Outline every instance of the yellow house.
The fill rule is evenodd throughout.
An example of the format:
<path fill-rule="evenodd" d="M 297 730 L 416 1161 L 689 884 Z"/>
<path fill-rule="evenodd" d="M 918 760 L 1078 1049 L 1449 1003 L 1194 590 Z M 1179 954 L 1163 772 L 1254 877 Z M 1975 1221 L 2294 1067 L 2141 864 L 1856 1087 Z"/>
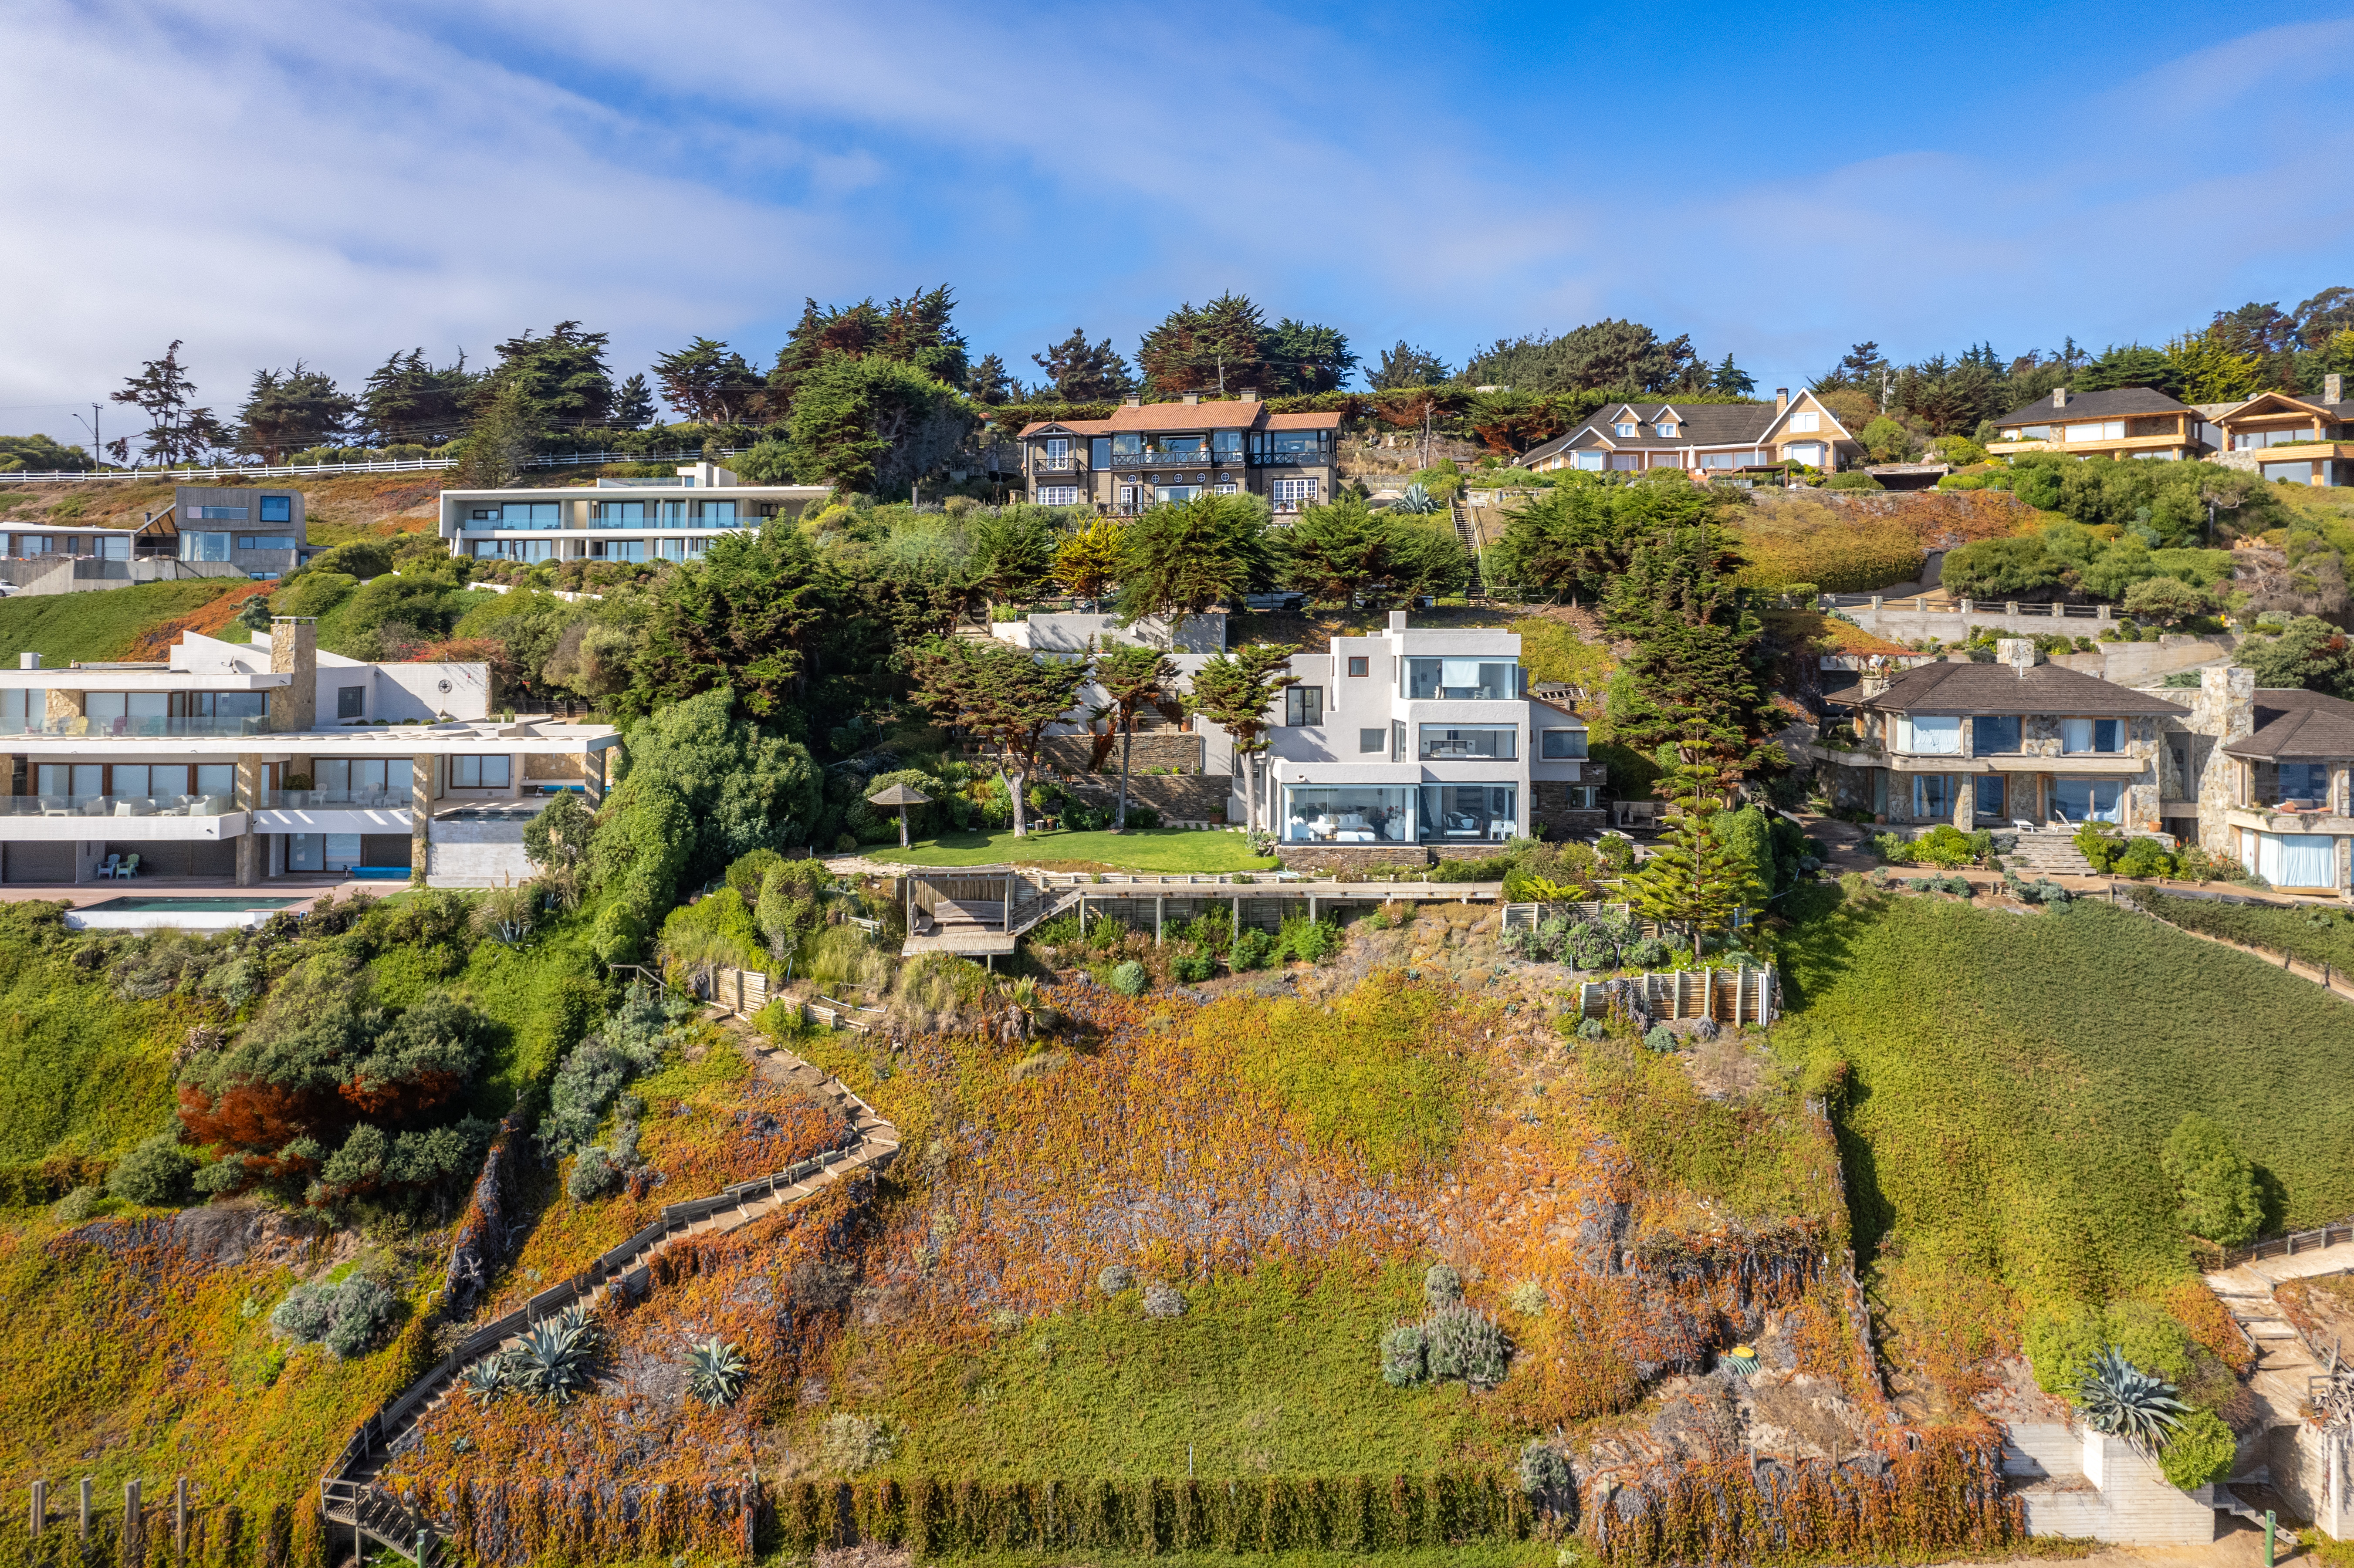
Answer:
<path fill-rule="evenodd" d="M 1990 455 L 2006 456 L 2026 452 L 2056 451 L 2077 457 L 2143 458 L 2175 461 L 2205 457 L 2214 445 L 2214 432 L 2196 409 L 2152 387 L 2126 387 L 2072 395 L 2065 387 L 1996 420 L 1999 438 L 1987 446 Z"/>
<path fill-rule="evenodd" d="M 1787 388 L 1776 390 L 1775 404 L 1723 404 L 1621 403 L 1605 407 L 1566 434 L 1532 449 L 1513 465 L 1540 472 L 1564 469 L 1628 472 L 1674 467 L 1699 480 L 1779 470 L 1785 462 L 1828 471 L 1848 465 L 1861 454 L 1860 442 L 1811 392 L 1801 390 L 1794 400 Z"/>
<path fill-rule="evenodd" d="M 2344 401 L 2341 376 L 2327 376 L 2323 397 L 2316 402 L 2276 391 L 2261 394 L 2216 417 L 2225 450 L 2221 461 L 2232 466 L 2253 469 L 2268 480 L 2287 480 L 2319 486 L 2354 485 L 2354 406 Z"/>

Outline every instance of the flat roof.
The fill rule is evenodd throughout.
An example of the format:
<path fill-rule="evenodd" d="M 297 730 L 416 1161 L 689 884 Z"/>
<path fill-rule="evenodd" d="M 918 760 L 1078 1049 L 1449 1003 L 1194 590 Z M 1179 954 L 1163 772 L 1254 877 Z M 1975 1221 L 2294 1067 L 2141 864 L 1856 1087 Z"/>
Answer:
<path fill-rule="evenodd" d="M 0 747 L 15 752 L 55 755 L 100 750 L 110 753 L 148 753 L 169 757 L 288 754 L 393 758 L 419 754 L 501 753 L 528 755 L 569 755 L 603 751 L 621 744 L 620 733 L 611 726 L 511 723 L 487 720 L 412 725 L 377 725 L 238 735 L 69 735 L 27 734 L 0 736 Z"/>

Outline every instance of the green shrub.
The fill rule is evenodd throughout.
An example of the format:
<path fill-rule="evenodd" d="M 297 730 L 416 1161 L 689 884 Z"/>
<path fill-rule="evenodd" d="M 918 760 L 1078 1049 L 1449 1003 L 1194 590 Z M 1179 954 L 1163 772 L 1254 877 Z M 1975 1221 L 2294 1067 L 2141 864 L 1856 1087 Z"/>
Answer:
<path fill-rule="evenodd" d="M 1424 1331 L 1418 1324 L 1400 1324 L 1385 1333 L 1379 1343 L 1379 1363 L 1384 1382 L 1393 1387 L 1412 1387 L 1425 1382 L 1426 1374 L 1426 1350 Z"/>
<path fill-rule="evenodd" d="M 1491 1389 L 1502 1381 L 1509 1368 L 1511 1345 L 1502 1329 L 1485 1314 L 1459 1306 L 1438 1311 L 1424 1322 L 1426 1374 L 1432 1382 L 1459 1380 L 1475 1389 Z"/>
<path fill-rule="evenodd" d="M 2172 876 L 2176 870 L 2176 858 L 2154 839 L 2137 837 L 2131 840 L 2115 861 L 2113 869 L 2117 874 L 2130 878 Z"/>
<path fill-rule="evenodd" d="M 1464 1298 L 1463 1284 L 1459 1271 L 1443 1263 L 1431 1266 L 1426 1272 L 1425 1291 L 1426 1304 L 1434 1309 L 1443 1309 L 1461 1305 Z"/>
<path fill-rule="evenodd" d="M 2263 1226 L 2263 1204 L 2254 1168 L 2222 1128 L 2205 1117 L 2194 1111 L 2184 1116 L 2168 1137 L 2162 1157 L 2167 1174 L 2176 1184 L 2181 1200 L 2177 1217 L 2189 1234 L 2228 1247 L 2252 1239 Z"/>
<path fill-rule="evenodd" d="M 2115 827 L 2108 824 L 2088 820 L 2077 827 L 2073 842 L 2096 874 L 2107 874 L 2126 847 Z"/>
<path fill-rule="evenodd" d="M 1109 980 L 1110 987 L 1122 995 L 1133 998 L 1141 995 L 1148 986 L 1149 979 L 1146 969 L 1140 962 L 1132 959 L 1121 963 L 1113 969 Z"/>
<path fill-rule="evenodd" d="M 1172 960 L 1171 968 L 1172 976 L 1180 984 L 1197 984 L 1211 979 L 1214 969 L 1214 961 L 1211 957 L 1202 954 L 1182 954 Z"/>
<path fill-rule="evenodd" d="M 1246 928 L 1235 935 L 1228 955 L 1229 969 L 1236 973 L 1265 968 L 1268 964 L 1275 951 L 1275 938 L 1268 933 L 1259 928 Z"/>
<path fill-rule="evenodd" d="M 1909 847 L 1911 859 L 1916 863 L 1951 869 L 1977 863 L 1983 855 L 1991 852 L 1991 834 L 1965 833 L 1950 823 L 1941 823 L 1914 840 Z"/>
<path fill-rule="evenodd" d="M 2160 1467 L 2168 1483 L 2187 1492 L 2227 1475 L 2236 1452 L 2236 1440 L 2230 1427 L 2213 1411 L 2201 1408 L 2190 1411 L 2176 1425 L 2159 1457 Z"/>
<path fill-rule="evenodd" d="M 1576 1032 L 1578 1038 L 1585 1040 L 1597 1040 L 1606 1036 L 1606 1029 L 1602 1020 L 1589 1018 L 1582 1020 L 1577 1025 Z"/>
<path fill-rule="evenodd" d="M 271 1327 L 298 1343 L 320 1342 L 336 1359 L 351 1360 L 366 1352 L 395 1317 L 398 1304 L 389 1291 L 367 1276 L 355 1274 L 336 1285 L 296 1285 L 271 1313 Z"/>
<path fill-rule="evenodd" d="M 154 1207 L 171 1206 L 185 1202 L 189 1193 L 193 1162 L 179 1142 L 176 1129 L 157 1134 L 134 1147 L 115 1163 L 106 1181 L 108 1193 L 129 1203 Z"/>
<path fill-rule="evenodd" d="M 1655 1052 L 1668 1053 L 1675 1051 L 1677 1043 L 1675 1034 L 1662 1022 L 1655 1025 L 1643 1036 L 1643 1043 L 1646 1047 Z"/>
<path fill-rule="evenodd" d="M 1901 836 L 1893 832 L 1883 831 L 1872 834 L 1871 841 L 1872 849 L 1882 863 L 1892 864 L 1906 863 L 1912 859 L 1910 847 Z"/>
<path fill-rule="evenodd" d="M 1342 940 L 1338 920 L 1334 918 L 1310 919 L 1303 911 L 1285 916 L 1277 937 L 1276 947 L 1278 952 L 1301 961 L 1319 962 L 1339 950 Z"/>

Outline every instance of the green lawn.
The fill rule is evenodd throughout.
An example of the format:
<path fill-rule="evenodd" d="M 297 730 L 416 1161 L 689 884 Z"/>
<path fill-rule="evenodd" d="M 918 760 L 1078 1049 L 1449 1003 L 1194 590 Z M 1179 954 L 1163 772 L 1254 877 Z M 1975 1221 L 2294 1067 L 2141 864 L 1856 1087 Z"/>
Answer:
<path fill-rule="evenodd" d="M 872 859 L 918 865 L 947 866 L 1013 863 L 1074 869 L 1105 868 L 1174 874 L 1201 874 L 1267 870 L 1280 867 L 1278 859 L 1252 855 L 1244 834 L 1213 830 L 1133 830 L 1124 834 L 1098 832 L 1034 831 L 1018 839 L 1010 830 L 949 833 L 903 850 L 892 843 L 864 851 Z"/>
<path fill-rule="evenodd" d="M 189 579 L 143 584 L 92 592 L 0 599 L 0 661 L 12 667 L 22 652 L 38 652 L 48 665 L 62 666 L 73 661 L 100 662 L 120 659 L 143 633 L 158 624 L 199 609 L 224 593 L 251 587 L 245 577 Z"/>

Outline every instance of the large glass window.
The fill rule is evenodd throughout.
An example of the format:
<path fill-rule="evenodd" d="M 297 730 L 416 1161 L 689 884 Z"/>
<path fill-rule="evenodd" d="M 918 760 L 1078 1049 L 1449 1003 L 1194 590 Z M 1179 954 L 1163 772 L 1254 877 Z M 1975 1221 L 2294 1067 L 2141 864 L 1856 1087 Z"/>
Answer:
<path fill-rule="evenodd" d="M 1292 686 L 1285 690 L 1286 725 L 1292 726 L 1318 726 L 1323 723 L 1323 690 L 1318 687 Z"/>
<path fill-rule="evenodd" d="M 408 804 L 414 793 L 411 758 L 319 758 L 313 761 L 311 772 L 319 804 L 339 804 L 369 807 L 393 807 Z"/>
<path fill-rule="evenodd" d="M 561 502 L 530 502 L 526 503 L 504 503 L 500 509 L 498 526 L 508 529 L 554 529 L 561 526 Z M 599 505 L 599 516 L 602 518 L 607 507 L 624 506 L 635 508 L 638 515 L 642 516 L 643 503 L 605 503 Z"/>
<path fill-rule="evenodd" d="M 183 519 L 230 521 L 244 522 L 249 514 L 245 506 L 217 505 L 192 505 L 182 509 Z"/>
<path fill-rule="evenodd" d="M 1930 755 L 1959 755 L 1961 748 L 1961 720 L 1957 715 L 1899 715 L 1896 721 L 1896 749 L 1902 752 Z"/>
<path fill-rule="evenodd" d="M 1200 436 L 1161 436 L 1156 441 L 1157 454 L 1164 459 L 1190 462 L 1197 460 L 1205 450 L 1205 440 Z"/>
<path fill-rule="evenodd" d="M 90 692 L 86 694 L 84 710 L 87 716 L 93 720 L 121 720 L 128 718 L 161 719 L 171 715 L 172 694 L 154 693 Z"/>
<path fill-rule="evenodd" d="M 642 501 L 601 502 L 594 503 L 594 518 L 597 525 L 602 527 L 623 526 L 642 526 L 646 522 L 645 503 Z"/>
<path fill-rule="evenodd" d="M 1096 437 L 1090 440 L 1090 461 L 1092 466 L 1098 469 L 1110 467 L 1110 438 Z"/>
<path fill-rule="evenodd" d="M 2020 715 L 1979 715 L 1973 720 L 1974 750 L 1978 756 L 2018 754 L 2021 747 L 2022 726 Z"/>
<path fill-rule="evenodd" d="M 356 834 L 315 834 L 297 833 L 288 835 L 287 863 L 289 871 L 345 871 L 359 864 L 361 860 L 361 836 Z"/>
<path fill-rule="evenodd" d="M 1914 775 L 1914 816 L 1920 820 L 1950 819 L 1954 814 L 1956 802 L 1955 776 L 1941 774 Z"/>
<path fill-rule="evenodd" d="M 1385 727 L 1370 727 L 1359 729 L 1359 754 L 1378 754 L 1388 750 L 1388 733 Z"/>
<path fill-rule="evenodd" d="M 235 794 L 235 764 L 197 764 L 194 769 L 195 792 L 202 796 L 225 800 Z"/>
<path fill-rule="evenodd" d="M 292 518 L 292 496 L 285 494 L 264 494 L 259 500 L 259 520 L 262 522 L 291 522 Z"/>
<path fill-rule="evenodd" d="M 225 532 L 184 532 L 179 535 L 181 546 L 180 558 L 186 561 L 225 562 L 230 558 L 232 535 Z"/>
<path fill-rule="evenodd" d="M 2123 749 L 2124 721 L 2114 718 L 2065 718 L 2060 721 L 2063 753 L 2117 753 Z"/>
<path fill-rule="evenodd" d="M 1787 431 L 1797 433 L 1809 433 L 1820 430 L 1820 415 L 1815 412 L 1795 412 L 1789 416 L 1786 428 Z"/>
<path fill-rule="evenodd" d="M 2327 835 L 2257 833 L 2244 835 L 2256 840 L 2253 869 L 2274 887 L 2334 888 L 2338 885 L 2335 839 Z"/>
<path fill-rule="evenodd" d="M 1042 485 L 1037 490 L 1038 504 L 1053 506 L 1074 506 L 1079 503 L 1081 492 L 1079 487 L 1073 485 Z"/>
<path fill-rule="evenodd" d="M 92 764 L 38 764 L 36 768 L 37 794 L 44 797 L 92 798 L 101 795 L 104 788 L 102 766 Z"/>
<path fill-rule="evenodd" d="M 1304 506 L 1318 503 L 1320 481 L 1314 478 L 1275 479 L 1270 485 L 1270 498 L 1275 510 L 1281 512 L 1293 511 Z"/>
<path fill-rule="evenodd" d="M 1519 695 L 1518 665 L 1509 661 L 1482 660 L 1479 658 L 1411 657 L 1402 661 L 1405 696 L 1413 699 L 1507 700 Z"/>
<path fill-rule="evenodd" d="M 450 787 L 459 789 L 506 788 L 511 780 L 511 758 L 504 755 L 492 756 L 457 756 L 451 758 Z"/>
<path fill-rule="evenodd" d="M 2122 419 L 2071 424 L 2065 427 L 2065 440 L 2071 443 L 2125 439 L 2125 423 Z"/>
<path fill-rule="evenodd" d="M 1517 789 L 1508 785 L 1426 785 L 1421 788 L 1421 836 L 1424 842 L 1500 842 L 1517 835 Z"/>
<path fill-rule="evenodd" d="M 46 721 L 47 704 L 46 692 L 38 687 L 13 687 L 0 691 L 0 724 L 12 732 L 26 724 L 38 726 Z"/>
<path fill-rule="evenodd" d="M 1580 759 L 1588 757 L 1588 734 L 1585 729 L 1544 729 L 1542 734 L 1540 757 L 1546 760 Z"/>
<path fill-rule="evenodd" d="M 738 520 L 737 502 L 732 500 L 705 501 L 699 503 L 698 522 L 705 525 L 726 527 L 737 526 Z"/>
<path fill-rule="evenodd" d="M 2072 823 L 2081 823 L 2088 819 L 2112 822 L 2120 822 L 2125 787 L 2122 780 L 2062 778 L 2053 781 L 2052 795 L 2055 813 Z"/>
<path fill-rule="evenodd" d="M 1283 787 L 1283 838 L 1289 842 L 1408 843 L 1414 842 L 1413 806 L 1416 792 L 1412 787 L 1288 785 Z"/>
<path fill-rule="evenodd" d="M 1517 758 L 1517 726 L 1473 726 L 1422 724 L 1419 727 L 1419 757 L 1421 760 L 1513 759 Z"/>
<path fill-rule="evenodd" d="M 1241 430 L 1218 430 L 1213 433 L 1213 447 L 1216 458 L 1222 461 L 1240 460 L 1243 446 Z"/>
<path fill-rule="evenodd" d="M 1116 455 L 1129 457 L 1140 456 L 1142 449 L 1142 436 L 1138 433 L 1114 434 L 1110 439 L 1112 450 Z"/>
<path fill-rule="evenodd" d="M 2309 801 L 2317 806 L 2329 802 L 2329 768 L 2327 763 L 2282 763 L 2277 766 L 2275 793 L 2272 803 L 2281 803 L 2295 800 Z"/>
<path fill-rule="evenodd" d="M 1973 804 L 1974 815 L 1982 821 L 2002 821 L 2007 820 L 2006 780 L 2002 775 L 1978 776 L 1976 780 L 1976 798 Z"/>

